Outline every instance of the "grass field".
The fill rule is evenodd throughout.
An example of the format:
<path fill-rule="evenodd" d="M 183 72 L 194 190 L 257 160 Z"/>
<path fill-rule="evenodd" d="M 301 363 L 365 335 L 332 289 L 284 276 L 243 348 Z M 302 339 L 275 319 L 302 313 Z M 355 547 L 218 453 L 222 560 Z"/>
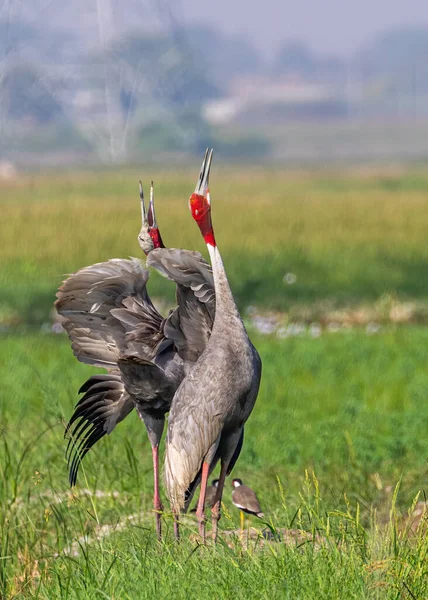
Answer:
<path fill-rule="evenodd" d="M 165 542 L 157 545 L 151 511 L 151 458 L 144 428 L 133 414 L 87 455 L 76 489 L 68 489 L 63 428 L 77 399 L 76 390 L 94 370 L 75 361 L 65 336 L 53 334 L 47 324 L 55 290 L 64 274 L 85 265 L 114 256 L 140 255 L 136 240 L 139 227 L 139 209 L 135 183 L 141 175 L 149 180 L 152 174 L 134 172 L 34 175 L 0 186 L 1 220 L 0 324 L 3 330 L 0 347 L 0 598 L 117 598 L 352 598 L 424 598 L 428 596 L 428 545 L 425 517 L 420 518 L 428 481 L 428 330 L 424 326 L 428 295 L 426 281 L 428 214 L 428 177 L 420 170 L 289 173 L 257 169 L 235 173 L 219 165 L 212 174 L 212 200 L 217 237 L 238 302 L 245 313 L 276 311 L 286 324 L 296 319 L 322 323 L 315 337 L 305 328 L 297 335 L 262 335 L 249 325 L 265 366 L 260 396 L 246 429 L 246 442 L 235 473 L 256 490 L 267 516 L 266 523 L 250 523 L 282 539 L 286 529 L 289 544 L 253 536 L 246 544 L 235 534 L 240 518 L 230 501 L 230 487 L 226 491 L 221 541 L 215 549 L 197 545 L 195 521 L 188 517 L 181 545 L 173 543 L 170 516 L 165 514 Z M 201 250 L 199 235 L 186 208 L 186 199 L 194 185 L 195 173 L 187 171 L 175 174 L 156 173 L 158 217 L 166 244 Z M 320 317 L 340 311 L 367 311 L 380 327 L 330 327 Z M 390 318 L 392 305 L 413 307 L 412 318 L 402 325 Z M 155 276 L 150 282 L 154 297 L 173 297 L 167 282 Z M 286 272 L 297 276 L 294 284 L 283 282 Z"/>
<path fill-rule="evenodd" d="M 386 294 L 395 294 L 399 299 L 425 302 L 428 297 L 425 281 L 428 250 L 426 235 L 428 228 L 428 176 L 423 169 L 407 172 L 395 171 L 352 171 L 341 173 L 291 173 L 257 168 L 234 172 L 220 165 L 213 169 L 213 212 L 219 245 L 222 249 L 234 291 L 241 308 L 251 304 L 262 308 L 293 312 L 314 306 L 335 308 L 377 302 Z M 76 175 L 27 176 L 10 185 L 0 184 L 0 197 L 2 213 L 0 259 L 2 267 L 0 278 L 0 313 L 5 321 L 40 324 L 46 318 L 57 286 L 63 275 L 88 264 L 115 256 L 141 255 L 137 240 L 140 218 L 137 185 L 139 177 L 156 180 L 158 218 L 167 246 L 203 250 L 203 243 L 187 209 L 187 197 L 194 187 L 195 170 L 174 175 L 160 172 L 120 171 L 116 173 L 91 173 Z M 156 275 L 151 283 L 154 295 L 173 293 L 168 283 Z M 284 275 L 291 272 L 298 278 L 294 285 L 284 284 Z"/>

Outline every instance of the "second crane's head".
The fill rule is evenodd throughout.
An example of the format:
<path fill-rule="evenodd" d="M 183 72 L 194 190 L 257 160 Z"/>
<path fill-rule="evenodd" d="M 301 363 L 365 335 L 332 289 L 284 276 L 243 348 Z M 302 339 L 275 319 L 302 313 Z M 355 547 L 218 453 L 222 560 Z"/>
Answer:
<path fill-rule="evenodd" d="M 211 218 L 211 209 L 209 187 L 209 177 L 213 153 L 213 149 L 207 148 L 204 158 L 195 190 L 189 200 L 189 207 L 193 218 L 196 222 L 206 243 L 214 247 L 216 244 Z"/>
<path fill-rule="evenodd" d="M 151 182 L 149 207 L 147 213 L 146 210 L 143 189 L 141 181 L 140 182 L 140 196 L 142 216 L 142 227 L 138 236 L 138 241 L 143 251 L 147 256 L 154 248 L 165 248 L 157 224 L 154 205 L 154 186 L 153 181 Z"/>

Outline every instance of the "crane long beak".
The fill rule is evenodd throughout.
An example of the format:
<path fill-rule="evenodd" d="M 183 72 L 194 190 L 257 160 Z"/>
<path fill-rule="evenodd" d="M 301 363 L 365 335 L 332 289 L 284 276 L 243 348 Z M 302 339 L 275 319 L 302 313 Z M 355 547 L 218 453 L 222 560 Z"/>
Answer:
<path fill-rule="evenodd" d="M 195 188 L 195 193 L 203 195 L 205 197 L 209 194 L 209 178 L 212 160 L 213 154 L 213 148 L 207 148 L 204 157 L 199 176 L 197 184 Z"/>
<path fill-rule="evenodd" d="M 154 184 L 152 180 L 151 184 L 150 193 L 150 198 L 148 212 L 148 222 L 150 227 L 158 228 L 157 227 L 154 203 Z"/>
<path fill-rule="evenodd" d="M 147 223 L 147 218 L 145 205 L 143 188 L 141 180 L 139 182 L 139 192 L 141 204 L 142 221 L 143 225 Z"/>
<path fill-rule="evenodd" d="M 211 246 L 215 247 L 216 245 L 211 219 L 211 212 L 209 188 L 209 178 L 213 152 L 212 148 L 207 148 L 201 168 L 195 191 L 189 198 L 189 208 L 193 218 L 197 223 L 206 243 Z"/>

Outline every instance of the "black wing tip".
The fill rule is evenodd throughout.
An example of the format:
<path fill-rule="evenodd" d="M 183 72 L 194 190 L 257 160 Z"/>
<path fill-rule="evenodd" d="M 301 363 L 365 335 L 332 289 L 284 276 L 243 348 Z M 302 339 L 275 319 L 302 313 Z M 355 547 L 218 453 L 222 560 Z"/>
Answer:
<path fill-rule="evenodd" d="M 76 404 L 75 409 L 64 430 L 64 438 L 68 440 L 65 452 L 69 474 L 69 482 L 71 487 L 76 484 L 79 467 L 85 455 L 99 440 L 107 434 L 106 421 L 112 417 L 111 406 L 122 397 L 122 389 L 118 389 L 117 383 L 122 381 L 119 375 L 107 374 L 109 375 L 95 375 L 89 378 L 80 389 L 80 393 L 85 392 Z M 122 420 L 126 414 L 120 416 Z"/>
<path fill-rule="evenodd" d="M 65 436 L 69 435 L 69 440 L 66 449 L 65 456 L 69 470 L 69 482 L 71 487 L 76 484 L 78 471 L 83 459 L 88 452 L 100 439 L 106 435 L 106 431 L 104 430 L 102 421 L 94 422 L 83 417 L 75 424 L 71 431 L 71 422 L 69 423 L 65 432 Z"/>
<path fill-rule="evenodd" d="M 96 429 L 92 429 L 88 436 L 78 445 L 74 443 L 68 457 L 69 475 L 69 482 L 71 487 L 75 485 L 77 481 L 77 476 L 79 469 L 84 457 L 97 441 L 98 441 L 105 435 L 105 431 L 100 431 Z"/>

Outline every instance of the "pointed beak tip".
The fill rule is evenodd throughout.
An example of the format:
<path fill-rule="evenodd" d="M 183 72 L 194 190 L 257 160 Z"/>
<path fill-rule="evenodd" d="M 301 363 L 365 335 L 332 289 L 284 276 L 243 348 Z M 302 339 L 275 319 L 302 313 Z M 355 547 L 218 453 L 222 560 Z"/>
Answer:
<path fill-rule="evenodd" d="M 213 149 L 208 147 L 206 150 L 200 171 L 197 184 L 195 189 L 195 193 L 201 194 L 205 196 L 208 192 L 209 178 L 212 161 L 213 153 Z"/>
<path fill-rule="evenodd" d="M 139 185 L 139 191 L 141 207 L 142 219 L 143 226 L 145 224 L 146 220 L 146 209 L 144 195 L 142 183 L 140 180 Z"/>
<path fill-rule="evenodd" d="M 151 180 L 150 197 L 148 215 L 149 226 L 152 228 L 157 228 L 157 224 L 156 219 L 154 203 L 154 184 Z"/>

